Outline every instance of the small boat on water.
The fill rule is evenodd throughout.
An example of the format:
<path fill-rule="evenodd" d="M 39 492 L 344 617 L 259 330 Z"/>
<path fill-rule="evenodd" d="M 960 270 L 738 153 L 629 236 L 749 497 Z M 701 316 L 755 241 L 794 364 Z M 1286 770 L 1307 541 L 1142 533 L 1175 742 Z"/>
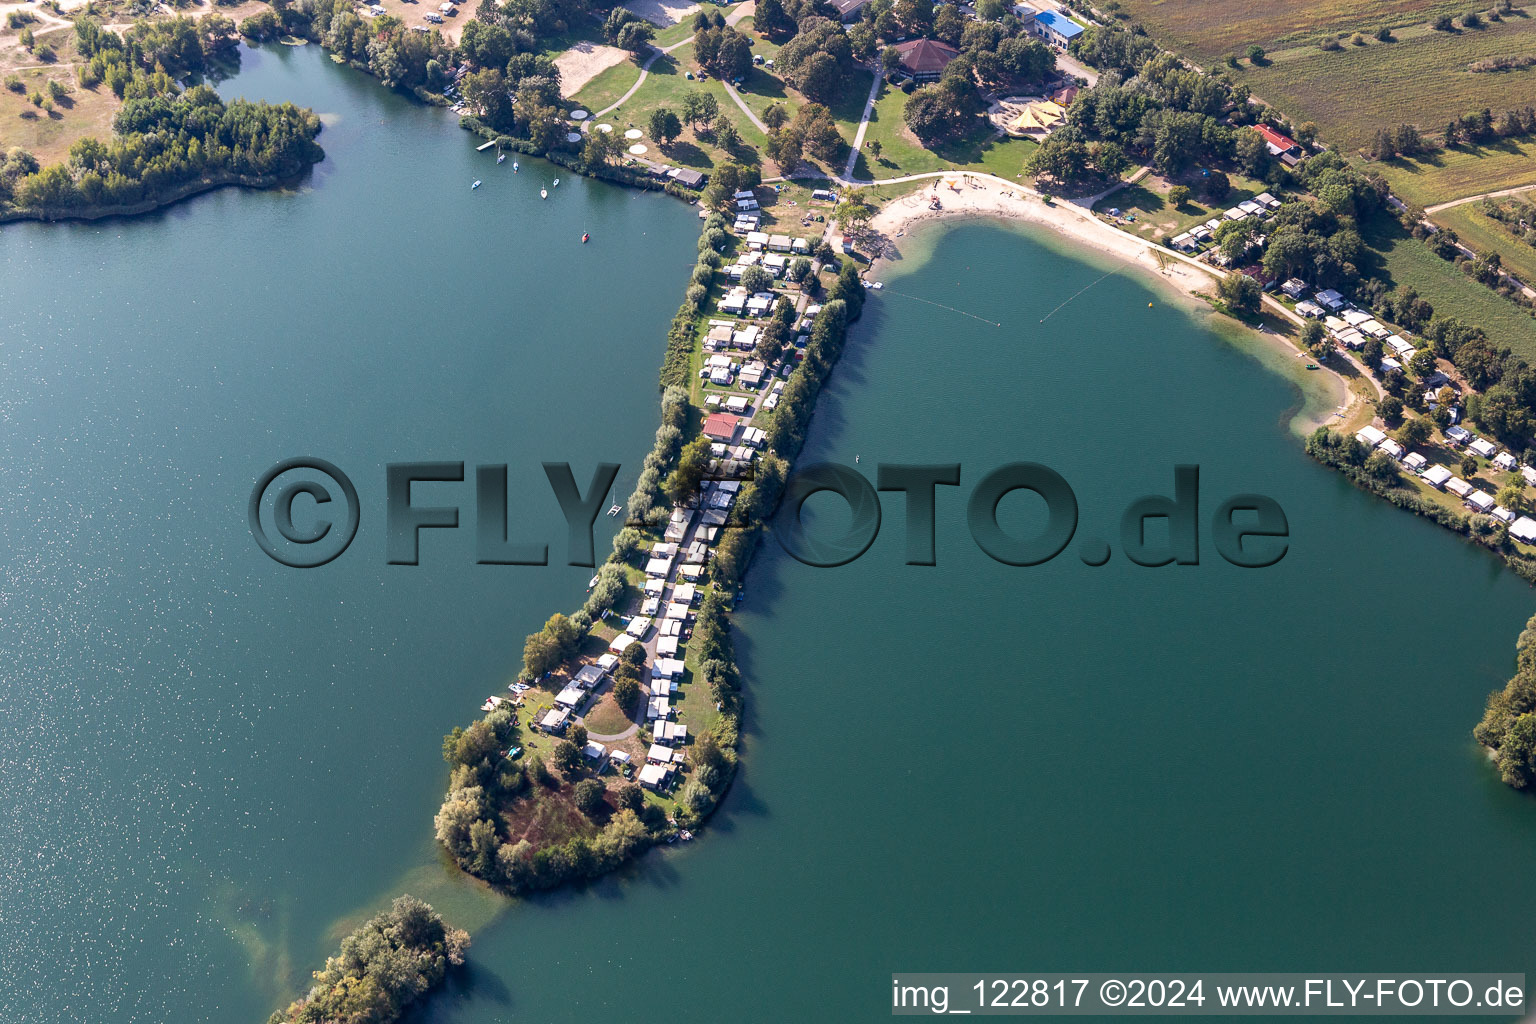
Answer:
<path fill-rule="evenodd" d="M 548 190 L 541 187 L 540 193 L 541 199 L 547 198 L 548 194 Z"/>
<path fill-rule="evenodd" d="M 514 159 L 513 166 L 513 170 L 515 174 L 519 169 L 519 163 Z"/>
<path fill-rule="evenodd" d="M 498 153 L 496 161 L 498 165 L 504 162 L 506 157 L 504 153 Z"/>
<path fill-rule="evenodd" d="M 587 589 L 589 591 L 597 585 L 599 578 L 596 574 L 589 581 Z"/>
<path fill-rule="evenodd" d="M 552 183 L 552 187 L 558 187 L 560 180 L 559 178 L 555 178 Z"/>
<path fill-rule="evenodd" d="M 477 189 L 481 186 L 482 182 L 480 180 L 476 180 L 472 183 L 471 188 L 472 190 Z"/>
<path fill-rule="evenodd" d="M 582 244 L 586 244 L 589 239 L 589 234 L 584 232 L 581 239 Z"/>
<path fill-rule="evenodd" d="M 613 504 L 606 514 L 611 517 L 616 516 L 620 513 L 622 507 L 618 504 Z"/>

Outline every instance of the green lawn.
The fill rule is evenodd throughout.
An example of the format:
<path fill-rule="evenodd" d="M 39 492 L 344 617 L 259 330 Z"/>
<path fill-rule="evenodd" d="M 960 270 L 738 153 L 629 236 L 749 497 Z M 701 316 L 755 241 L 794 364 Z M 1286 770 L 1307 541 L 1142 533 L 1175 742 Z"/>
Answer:
<path fill-rule="evenodd" d="M 1525 107 L 1536 90 L 1536 69 L 1499 73 L 1472 73 L 1466 70 L 1470 62 L 1486 57 L 1536 54 L 1536 17 L 1512 17 L 1481 29 L 1456 32 L 1404 32 L 1396 43 L 1371 40 L 1364 47 L 1345 44 L 1342 50 L 1329 52 L 1312 45 L 1271 54 L 1262 67 L 1246 63 L 1231 76 L 1297 120 L 1317 122 L 1324 140 L 1351 150 L 1367 145 L 1378 130 L 1408 121 L 1437 136 L 1451 118 L 1489 106 L 1497 113 L 1512 106 Z"/>
<path fill-rule="evenodd" d="M 1536 319 L 1521 307 L 1463 274 L 1454 264 L 1440 259 L 1424 244 L 1408 235 L 1395 218 L 1382 215 L 1361 224 L 1362 237 L 1381 262 L 1377 269 L 1390 286 L 1410 285 L 1432 304 L 1438 314 L 1452 316 L 1484 329 L 1491 339 L 1531 362 L 1536 362 Z"/>
<path fill-rule="evenodd" d="M 1536 249 L 1513 236 L 1503 224 L 1482 212 L 1477 202 L 1451 208 L 1435 215 L 1433 219 L 1439 224 L 1452 228 L 1464 242 L 1478 252 L 1497 251 L 1504 266 L 1523 281 L 1530 283 L 1536 280 Z"/>
<path fill-rule="evenodd" d="M 656 59 L 641 89 L 620 107 L 605 115 L 604 120 L 621 132 L 632 126 L 646 132 L 650 114 L 659 108 L 665 107 L 680 115 L 684 96 L 691 91 L 705 91 L 714 95 L 721 111 L 726 113 L 737 127 L 744 144 L 734 156 L 725 152 L 710 139 L 688 131 L 665 150 L 649 137 L 639 140 L 650 149 L 644 157 L 666 163 L 708 171 L 721 161 L 731 158 L 756 162 L 757 152 L 766 140 L 764 135 L 752 125 L 731 99 L 720 82 L 713 78 L 707 81 L 688 80 L 684 75 L 687 70 L 695 70 L 690 45 Z M 579 94 L 578 101 L 593 104 L 593 109 L 603 109 L 588 98 L 589 91 L 602 80 L 601 76 Z"/>
<path fill-rule="evenodd" d="M 1170 184 L 1152 174 L 1112 194 L 1095 205 L 1094 211 L 1107 218 L 1109 209 L 1120 209 L 1122 221 L 1128 212 L 1136 216 L 1136 222 L 1116 224 L 1120 228 L 1153 240 L 1161 240 L 1180 234 L 1198 224 L 1222 215 L 1225 210 L 1260 193 L 1276 191 L 1264 182 L 1232 172 L 1229 177 L 1232 189 L 1219 203 L 1205 198 L 1199 190 L 1197 177 L 1182 183 L 1192 186 L 1193 197 L 1181 207 L 1174 208 L 1166 201 Z"/>
<path fill-rule="evenodd" d="M 1426 207 L 1460 198 L 1527 184 L 1536 184 L 1536 140 L 1501 139 L 1493 143 L 1480 146 L 1462 146 L 1429 154 L 1425 157 L 1364 164 L 1367 169 L 1382 172 L 1400 199 Z M 1536 75 L 1530 79 L 1530 88 L 1536 91 Z"/>
<path fill-rule="evenodd" d="M 998 136 L 989 124 L 978 118 L 977 128 L 968 139 L 943 145 L 936 151 L 922 147 L 904 126 L 903 111 L 908 96 L 899 89 L 883 84 L 866 133 L 866 145 L 855 166 L 855 177 L 880 179 L 916 173 L 949 170 L 967 170 L 984 171 L 1012 180 L 1020 178 L 1024 162 L 1037 146 L 1033 141 Z M 877 140 L 881 146 L 881 156 L 877 161 L 868 150 L 869 142 Z M 860 94 L 860 103 L 866 95 L 867 91 Z"/>
<path fill-rule="evenodd" d="M 605 69 L 584 85 L 572 99 L 591 112 L 595 113 L 611 105 L 633 86 L 640 73 L 640 66 L 630 59 L 622 63 Z"/>

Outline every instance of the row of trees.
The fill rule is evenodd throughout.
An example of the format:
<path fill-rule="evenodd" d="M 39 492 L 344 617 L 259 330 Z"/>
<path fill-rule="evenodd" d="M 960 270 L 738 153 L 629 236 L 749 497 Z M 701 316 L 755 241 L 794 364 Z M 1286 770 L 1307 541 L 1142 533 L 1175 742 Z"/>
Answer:
<path fill-rule="evenodd" d="M 394 1024 L 412 1004 L 443 981 L 451 967 L 463 965 L 470 938 L 462 929 L 451 929 L 431 906 L 409 894 L 396 898 L 389 909 L 371 919 L 342 939 L 339 954 L 328 959 L 324 969 L 314 973 L 315 984 L 307 995 L 271 1015 L 267 1024 Z"/>

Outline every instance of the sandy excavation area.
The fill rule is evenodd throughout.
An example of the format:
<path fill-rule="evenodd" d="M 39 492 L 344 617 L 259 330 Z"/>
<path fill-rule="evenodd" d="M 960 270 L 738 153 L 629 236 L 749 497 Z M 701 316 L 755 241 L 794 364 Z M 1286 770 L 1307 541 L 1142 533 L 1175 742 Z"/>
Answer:
<path fill-rule="evenodd" d="M 561 94 L 565 97 L 571 97 L 601 72 L 628 59 L 629 54 L 621 48 L 583 41 L 556 57 L 554 63 L 560 72 Z"/>
<path fill-rule="evenodd" d="M 700 8 L 698 3 L 675 0 L 629 0 L 623 6 L 660 27 L 668 27 L 697 12 Z"/>

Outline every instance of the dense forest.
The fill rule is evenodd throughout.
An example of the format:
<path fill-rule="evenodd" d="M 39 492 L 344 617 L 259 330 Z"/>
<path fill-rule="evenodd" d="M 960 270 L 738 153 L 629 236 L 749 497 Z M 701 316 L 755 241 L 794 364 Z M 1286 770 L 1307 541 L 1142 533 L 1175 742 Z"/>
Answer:
<path fill-rule="evenodd" d="M 226 104 L 209 85 L 197 85 L 182 92 L 181 81 L 206 71 L 215 60 L 227 60 L 236 40 L 233 23 L 216 14 L 195 23 L 186 17 L 137 24 L 121 37 L 88 19 L 76 23 L 77 48 L 84 60 L 77 73 L 84 88 L 105 86 L 126 101 L 113 120 L 114 136 L 109 142 L 86 137 L 73 144 L 65 161 L 42 167 L 27 153 L 12 150 L 0 164 L 0 213 L 61 217 L 81 211 L 130 207 L 174 197 L 180 190 L 206 182 L 264 183 L 294 176 L 324 156 L 315 140 L 321 125 L 314 113 L 289 104 L 253 103 L 241 100 Z"/>
<path fill-rule="evenodd" d="M 338 955 L 328 959 L 324 969 L 314 973 L 315 984 L 307 995 L 271 1015 L 267 1024 L 394 1024 L 406 1009 L 443 981 L 451 967 L 462 965 L 469 942 L 468 932 L 449 928 L 431 906 L 408 894 L 395 898 L 390 909 L 374 917 L 342 940 Z"/>

